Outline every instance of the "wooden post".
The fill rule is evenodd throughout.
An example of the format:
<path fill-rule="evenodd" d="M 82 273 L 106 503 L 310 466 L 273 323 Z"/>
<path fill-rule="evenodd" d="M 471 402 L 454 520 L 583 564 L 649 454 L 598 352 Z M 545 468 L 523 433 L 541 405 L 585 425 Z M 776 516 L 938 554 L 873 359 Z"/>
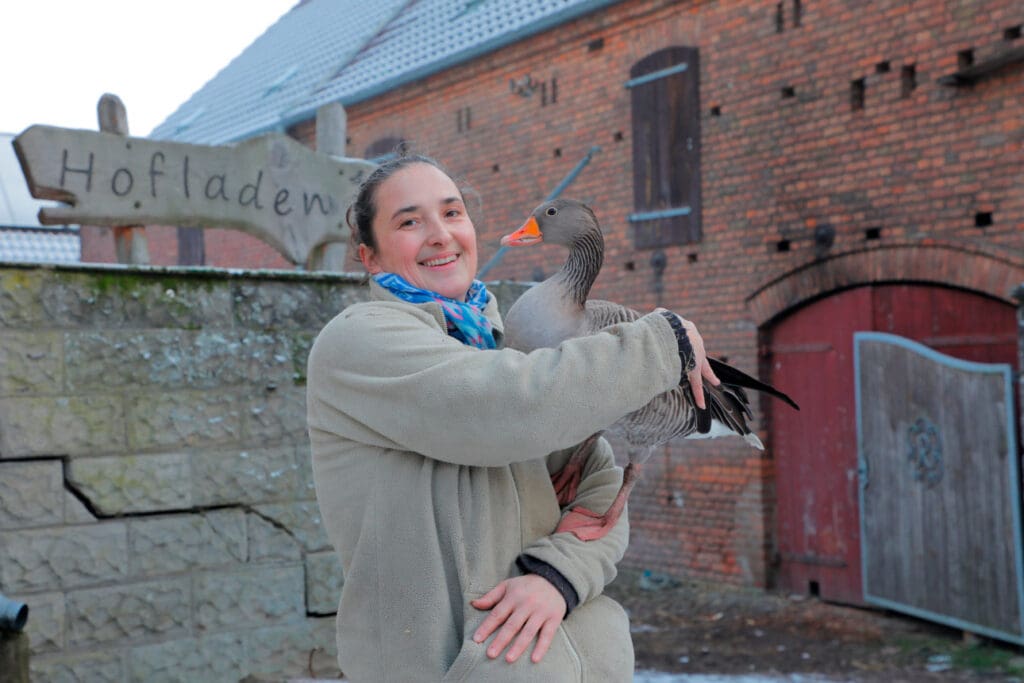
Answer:
<path fill-rule="evenodd" d="M 347 144 L 347 115 L 341 104 L 336 102 L 324 105 L 318 108 L 316 116 L 316 152 L 340 158 L 345 157 Z M 307 265 L 308 270 L 346 271 L 345 262 L 348 250 L 346 241 L 330 242 L 320 248 L 314 250 Z"/>
<path fill-rule="evenodd" d="M 30 683 L 29 671 L 30 659 L 29 639 L 26 633 L 20 631 L 16 632 L 0 629 L 0 674 L 2 674 L 2 680 L 12 683 Z"/>
<path fill-rule="evenodd" d="M 116 255 L 119 264 L 148 265 L 150 262 L 144 226 L 140 225 L 130 225 L 113 227 Z M 128 137 L 129 131 L 126 110 L 122 101 L 115 95 L 107 93 L 100 98 L 97 109 L 100 131 Z"/>
<path fill-rule="evenodd" d="M 1024 368 L 1024 282 L 1015 287 L 1011 293 L 1011 297 L 1016 301 L 1017 305 L 1016 317 L 1018 328 L 1018 368 Z M 1024 430 L 1024 404 L 1018 407 L 1018 419 L 1021 430 Z M 1020 390 L 1024 392 L 1024 373 L 1020 373 L 1017 380 Z"/>

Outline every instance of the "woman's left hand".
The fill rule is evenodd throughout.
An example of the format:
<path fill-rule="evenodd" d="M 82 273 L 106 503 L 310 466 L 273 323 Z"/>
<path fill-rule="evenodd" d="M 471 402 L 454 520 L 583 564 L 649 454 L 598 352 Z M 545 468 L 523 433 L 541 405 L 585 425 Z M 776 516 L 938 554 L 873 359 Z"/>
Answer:
<path fill-rule="evenodd" d="M 529 574 L 504 580 L 486 594 L 469 603 L 478 609 L 491 611 L 472 637 L 476 643 L 484 642 L 496 629 L 502 627 L 486 651 L 489 658 L 496 658 L 515 639 L 505 658 L 509 662 L 515 662 L 536 638 L 537 642 L 530 659 L 535 663 L 540 662 L 546 653 L 565 614 L 566 604 L 561 594 L 549 581 L 538 575 Z"/>

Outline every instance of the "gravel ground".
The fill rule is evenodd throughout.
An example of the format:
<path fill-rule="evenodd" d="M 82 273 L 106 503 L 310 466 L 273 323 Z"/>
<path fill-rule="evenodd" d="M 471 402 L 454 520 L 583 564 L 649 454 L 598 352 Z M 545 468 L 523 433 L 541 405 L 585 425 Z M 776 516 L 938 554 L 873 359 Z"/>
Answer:
<path fill-rule="evenodd" d="M 966 635 L 961 631 L 884 611 L 840 606 L 805 597 L 791 597 L 763 591 L 714 584 L 646 580 L 637 572 L 624 571 L 606 590 L 630 613 L 637 664 L 636 681 L 646 683 L 815 683 L 832 682 L 869 683 L 993 681 L 1024 683 L 1024 652 L 1021 648 Z"/>

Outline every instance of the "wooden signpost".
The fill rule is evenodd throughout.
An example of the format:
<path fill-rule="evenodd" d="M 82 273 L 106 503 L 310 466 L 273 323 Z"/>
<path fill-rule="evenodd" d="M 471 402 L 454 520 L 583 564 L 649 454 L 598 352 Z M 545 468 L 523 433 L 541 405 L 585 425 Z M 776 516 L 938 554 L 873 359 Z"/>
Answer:
<path fill-rule="evenodd" d="M 146 265 L 150 263 L 148 247 L 144 225 L 114 226 L 115 253 L 119 263 L 141 265 Z M 129 128 L 125 106 L 118 96 L 105 93 L 100 99 L 97 108 L 99 127 L 101 131 L 125 137 L 129 136 Z"/>
<path fill-rule="evenodd" d="M 14 139 L 13 144 L 33 198 L 63 201 L 67 206 L 41 208 L 38 219 L 44 224 L 77 224 L 111 226 L 125 230 L 145 224 L 236 228 L 269 243 L 292 263 L 307 267 L 323 266 L 325 246 L 348 239 L 345 213 L 365 176 L 376 167 L 371 162 L 314 152 L 286 135 L 269 134 L 230 146 L 206 146 L 129 137 L 120 134 L 34 125 Z M 132 262 L 130 243 L 125 258 Z"/>

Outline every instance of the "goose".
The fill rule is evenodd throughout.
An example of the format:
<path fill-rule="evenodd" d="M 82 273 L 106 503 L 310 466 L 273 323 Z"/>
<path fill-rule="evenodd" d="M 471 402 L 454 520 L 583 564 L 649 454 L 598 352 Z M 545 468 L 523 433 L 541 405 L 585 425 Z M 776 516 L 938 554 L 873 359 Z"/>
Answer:
<path fill-rule="evenodd" d="M 642 313 L 613 302 L 587 298 L 603 263 L 604 239 L 595 213 L 584 203 L 564 197 L 540 204 L 518 230 L 501 238 L 501 246 L 524 246 L 545 242 L 569 248 L 568 258 L 555 274 L 521 294 L 505 316 L 505 346 L 524 352 L 546 347 L 554 348 L 567 339 L 596 333 L 609 326 L 638 319 Z M 712 369 L 721 382 L 718 386 L 703 382 L 707 409 L 698 409 L 691 388 L 685 378 L 678 387 L 655 397 L 647 404 L 603 430 L 621 437 L 627 445 L 628 461 L 620 490 L 603 515 L 576 505 L 557 530 L 570 531 L 583 541 L 604 537 L 616 523 L 646 461 L 656 447 L 678 436 L 693 439 L 738 435 L 754 448 L 764 450 L 763 444 L 746 422 L 753 417 L 744 387 L 761 391 L 780 399 L 799 411 L 797 404 L 789 396 L 719 360 L 708 357 Z M 563 469 L 551 476 L 560 505 L 568 506 L 575 497 L 585 458 L 600 432 L 579 445 Z"/>

